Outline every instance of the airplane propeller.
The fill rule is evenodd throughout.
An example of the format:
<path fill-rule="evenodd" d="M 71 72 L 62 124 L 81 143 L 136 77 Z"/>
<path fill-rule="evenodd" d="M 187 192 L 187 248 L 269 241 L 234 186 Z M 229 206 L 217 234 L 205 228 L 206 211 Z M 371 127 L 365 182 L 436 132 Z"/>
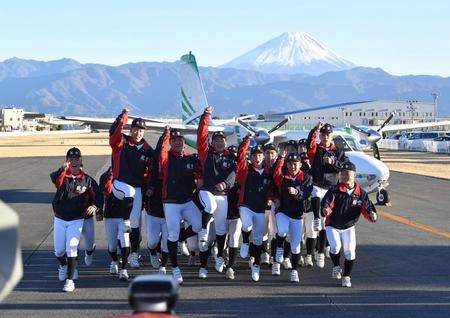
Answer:
<path fill-rule="evenodd" d="M 379 160 L 381 160 L 379 150 L 377 145 L 377 141 L 379 141 L 382 137 L 381 130 L 391 121 L 395 114 L 393 111 L 390 115 L 382 124 L 377 130 L 369 129 L 371 128 L 365 129 L 363 129 L 354 125 L 350 124 L 351 128 L 366 136 L 367 141 L 371 144 L 373 152 L 374 157 Z"/>
<path fill-rule="evenodd" d="M 253 132 L 254 134 L 254 139 L 256 143 L 256 144 L 263 145 L 270 142 L 273 138 L 272 138 L 271 134 L 282 127 L 284 125 L 290 120 L 292 119 L 292 116 L 288 116 L 274 126 L 269 130 L 263 128 L 259 128 L 252 126 L 248 123 L 238 119 L 239 124 L 245 128 L 246 129 Z"/>

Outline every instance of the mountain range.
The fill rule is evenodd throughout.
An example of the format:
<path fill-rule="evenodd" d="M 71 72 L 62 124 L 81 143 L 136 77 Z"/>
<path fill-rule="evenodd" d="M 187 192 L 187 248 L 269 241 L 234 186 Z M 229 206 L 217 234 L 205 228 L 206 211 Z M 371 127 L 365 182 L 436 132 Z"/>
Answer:
<path fill-rule="evenodd" d="M 221 67 L 200 67 L 199 71 L 209 103 L 215 107 L 217 114 L 226 115 L 249 113 L 279 112 L 363 100 L 418 100 L 431 101 L 431 93 L 438 93 L 439 116 L 450 116 L 450 77 L 420 75 L 394 76 L 378 68 L 358 67 L 334 54 L 304 32 L 286 33 Z M 102 117 L 113 117 L 126 106 L 134 113 L 144 116 L 172 115 L 181 117 L 181 103 L 178 62 L 143 62 L 112 66 L 97 64 L 83 64 L 68 58 L 52 61 L 40 61 L 11 58 L 0 63 L 0 107 L 20 107 L 30 111 L 67 115 Z M 319 62 L 332 70 L 306 74 L 305 68 Z M 251 63 L 252 59 L 262 63 L 254 70 L 242 69 L 245 61 Z M 263 48 L 268 49 L 266 59 L 260 58 Z"/>

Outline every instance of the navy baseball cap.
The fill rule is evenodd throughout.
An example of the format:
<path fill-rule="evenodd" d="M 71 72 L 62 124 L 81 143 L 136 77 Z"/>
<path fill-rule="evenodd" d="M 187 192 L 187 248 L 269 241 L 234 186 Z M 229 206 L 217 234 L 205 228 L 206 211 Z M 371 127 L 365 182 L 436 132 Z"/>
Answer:
<path fill-rule="evenodd" d="M 297 141 L 293 140 L 289 140 L 285 145 L 284 147 L 287 148 L 285 147 L 290 146 L 297 147 L 298 146 Z"/>
<path fill-rule="evenodd" d="M 308 156 L 307 152 L 303 152 L 299 154 L 301 160 L 309 160 L 309 156 Z"/>
<path fill-rule="evenodd" d="M 215 140 L 213 139 L 220 137 L 226 139 L 226 137 L 223 131 L 217 131 L 213 133 L 212 136 L 211 140 Z"/>
<path fill-rule="evenodd" d="M 277 151 L 278 153 L 278 150 L 276 146 L 272 143 L 268 144 L 264 146 L 264 151 L 271 150 Z"/>
<path fill-rule="evenodd" d="M 288 154 L 286 158 L 286 162 L 291 161 L 301 161 L 301 159 L 300 155 L 299 155 L 295 153 L 292 153 Z"/>
<path fill-rule="evenodd" d="M 327 123 L 321 128 L 320 129 L 320 133 L 333 133 L 333 129 L 332 125 L 331 125 Z"/>
<path fill-rule="evenodd" d="M 227 150 L 231 153 L 236 154 L 238 150 L 236 146 L 234 145 L 232 145 L 228 147 Z"/>
<path fill-rule="evenodd" d="M 81 152 L 78 148 L 74 147 L 72 148 L 71 148 L 67 151 L 66 155 L 66 159 L 68 159 L 70 157 L 75 157 L 80 158 L 81 156 Z"/>
<path fill-rule="evenodd" d="M 305 145 L 305 147 L 308 143 L 307 139 L 305 138 L 301 139 L 298 141 L 298 146 L 303 145 Z"/>
<path fill-rule="evenodd" d="M 342 168 L 340 169 L 344 170 L 348 170 L 355 171 L 356 173 L 356 168 L 355 164 L 349 161 L 344 162 L 341 166 Z"/>
<path fill-rule="evenodd" d="M 264 150 L 262 146 L 261 145 L 257 145 L 257 146 L 252 147 L 250 151 L 250 154 L 263 153 L 264 153 Z"/>
<path fill-rule="evenodd" d="M 134 118 L 132 122 L 131 127 L 136 127 L 142 129 L 146 129 L 145 121 L 141 118 Z"/>
<path fill-rule="evenodd" d="M 170 132 L 170 139 L 177 137 L 181 137 L 182 138 L 184 137 L 181 131 L 176 129 L 172 129 Z"/>

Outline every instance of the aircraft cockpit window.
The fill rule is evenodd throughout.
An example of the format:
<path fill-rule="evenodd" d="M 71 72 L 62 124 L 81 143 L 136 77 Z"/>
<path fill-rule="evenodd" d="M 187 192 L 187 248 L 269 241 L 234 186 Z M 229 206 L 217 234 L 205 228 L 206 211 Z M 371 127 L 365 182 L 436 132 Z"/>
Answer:
<path fill-rule="evenodd" d="M 333 139 L 337 147 L 339 147 L 345 151 L 361 151 L 361 150 L 356 141 L 352 136 L 344 136 L 346 137 L 339 136 L 335 136 Z"/>

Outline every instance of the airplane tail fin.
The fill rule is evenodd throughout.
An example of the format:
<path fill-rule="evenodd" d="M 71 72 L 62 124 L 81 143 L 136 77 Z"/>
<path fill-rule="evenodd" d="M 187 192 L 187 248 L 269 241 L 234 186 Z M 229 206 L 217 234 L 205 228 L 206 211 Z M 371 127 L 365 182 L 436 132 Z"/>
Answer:
<path fill-rule="evenodd" d="M 200 117 L 203 113 L 204 109 L 208 104 L 202 82 L 201 81 L 195 57 L 190 51 L 188 54 L 182 56 L 180 62 L 180 72 L 181 90 L 182 100 L 181 104 L 182 110 L 182 120 L 184 125 L 195 125 L 199 124 Z"/>

